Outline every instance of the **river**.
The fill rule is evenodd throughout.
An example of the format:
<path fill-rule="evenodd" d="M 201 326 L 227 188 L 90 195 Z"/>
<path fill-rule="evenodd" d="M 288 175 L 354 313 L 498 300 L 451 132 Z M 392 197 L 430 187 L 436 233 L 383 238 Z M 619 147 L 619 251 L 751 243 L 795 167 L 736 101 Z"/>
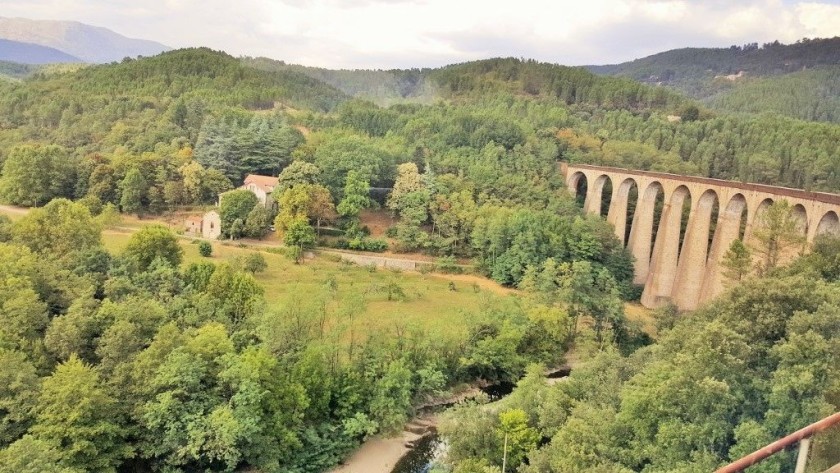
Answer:
<path fill-rule="evenodd" d="M 436 414 L 470 397 L 466 395 L 445 404 L 439 404 L 421 409 L 421 414 L 407 426 L 423 428 L 416 435 L 409 430 L 398 436 L 385 438 L 377 437 L 368 440 L 342 465 L 334 469 L 331 473 L 428 473 L 437 461 L 445 455 L 446 445 L 436 432 L 437 416 Z M 511 393 L 515 386 L 513 383 L 502 383 L 481 388 L 491 402 L 498 401 Z M 570 367 L 565 367 L 547 374 L 550 383 L 568 375 L 570 371 Z"/>

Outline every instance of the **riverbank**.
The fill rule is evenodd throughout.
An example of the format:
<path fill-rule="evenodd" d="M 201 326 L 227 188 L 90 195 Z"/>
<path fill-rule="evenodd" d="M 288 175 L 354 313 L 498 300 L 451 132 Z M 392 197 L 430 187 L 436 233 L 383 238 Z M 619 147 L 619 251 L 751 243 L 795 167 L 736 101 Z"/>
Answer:
<path fill-rule="evenodd" d="M 426 435 L 429 435 L 438 422 L 438 417 L 434 414 L 428 414 L 414 419 L 406 425 L 402 433 L 396 436 L 386 437 L 374 437 L 364 442 L 360 448 L 341 465 L 332 470 L 331 473 L 391 473 L 395 466 L 412 448 L 414 444 Z"/>

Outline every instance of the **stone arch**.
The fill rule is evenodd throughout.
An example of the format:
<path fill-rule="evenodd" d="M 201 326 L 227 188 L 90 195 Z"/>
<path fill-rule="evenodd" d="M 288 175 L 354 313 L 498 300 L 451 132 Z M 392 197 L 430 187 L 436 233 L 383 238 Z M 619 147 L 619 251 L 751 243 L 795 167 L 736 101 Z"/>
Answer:
<path fill-rule="evenodd" d="M 775 203 L 774 199 L 768 197 L 764 199 L 759 203 L 754 212 L 752 218 L 752 222 L 754 223 L 758 222 L 761 217 L 768 209 L 771 206 Z"/>
<path fill-rule="evenodd" d="M 724 225 L 737 228 L 736 238 L 743 240 L 746 231 L 748 216 L 748 205 L 746 197 L 741 193 L 735 193 L 729 200 L 719 218 L 719 225 Z M 731 244 L 731 240 L 726 247 Z"/>
<path fill-rule="evenodd" d="M 831 235 L 840 236 L 840 218 L 836 212 L 833 211 L 829 211 L 824 214 L 817 226 L 816 231 L 816 235 L 830 234 Z"/>
<path fill-rule="evenodd" d="M 808 217 L 807 212 L 805 208 L 802 204 L 797 204 L 792 206 L 790 210 L 791 217 L 796 223 L 797 232 L 803 236 L 808 236 Z"/>
<path fill-rule="evenodd" d="M 740 193 L 737 193 L 731 198 L 726 211 L 731 218 L 738 221 L 738 233 L 737 238 L 743 241 L 745 236 L 748 225 L 749 207 L 746 199 L 744 195 Z"/>
<path fill-rule="evenodd" d="M 683 217 L 684 206 L 691 198 L 691 193 L 687 186 L 681 184 L 670 194 L 664 210 L 656 237 L 647 280 L 642 295 L 642 304 L 648 307 L 658 307 L 672 299 L 674 284 L 676 280 L 683 228 L 683 220 L 689 220 Z"/>
<path fill-rule="evenodd" d="M 627 243 L 627 247 L 635 260 L 633 284 L 644 284 L 650 268 L 650 259 L 657 228 L 659 224 L 657 217 L 657 203 L 661 209 L 665 194 L 665 190 L 659 181 L 654 181 L 647 184 L 644 191 L 640 191 L 630 230 L 630 237 Z"/>
<path fill-rule="evenodd" d="M 584 212 L 591 213 L 598 215 L 605 215 L 612 197 L 612 179 L 606 174 L 602 174 L 596 177 L 588 190 L 584 207 Z"/>
<path fill-rule="evenodd" d="M 697 199 L 696 203 L 691 209 L 683 241 L 681 246 L 672 294 L 673 302 L 683 309 L 694 309 L 698 305 L 702 288 L 704 274 L 710 249 L 710 234 L 713 235 L 718 215 L 719 200 L 717 192 L 712 189 L 706 189 Z M 681 219 L 685 219 L 685 215 L 680 215 Z"/>
<path fill-rule="evenodd" d="M 583 207 L 588 191 L 588 177 L 582 172 L 579 171 L 572 174 L 568 180 L 567 184 L 569 192 L 573 196 L 580 207 Z"/>
<path fill-rule="evenodd" d="M 690 189 L 684 185 L 679 185 L 673 192 L 670 197 L 669 202 L 671 206 L 671 211 L 677 211 L 680 213 L 674 214 L 679 219 L 679 236 L 678 255 L 682 253 L 685 240 L 685 235 L 688 229 L 688 222 L 690 217 L 690 213 L 692 209 L 692 195 Z"/>
<path fill-rule="evenodd" d="M 661 218 L 657 219 L 657 206 L 661 207 L 664 200 L 664 188 L 660 182 L 654 181 L 647 184 L 643 191 L 640 189 L 629 235 L 628 248 L 634 257 L 634 284 L 644 284 L 647 278 L 650 266 L 652 249 L 658 225 Z"/>
<path fill-rule="evenodd" d="M 760 224 L 764 214 L 774 202 L 774 198 L 766 197 L 757 204 L 754 209 L 749 209 L 748 222 L 746 231 L 743 239 L 745 243 L 752 241 L 752 235 L 754 231 Z"/>
<path fill-rule="evenodd" d="M 743 238 L 746 227 L 748 202 L 744 195 L 736 192 L 728 201 L 719 216 L 712 243 L 706 262 L 706 271 L 703 277 L 703 285 L 697 305 L 712 299 L 724 290 L 724 278 L 721 271 L 721 264 L 733 241 Z"/>
<path fill-rule="evenodd" d="M 708 227 L 705 232 L 705 242 L 706 246 L 705 253 L 705 260 L 707 261 L 708 257 L 711 253 L 711 249 L 719 220 L 720 216 L 720 198 L 717 191 L 709 189 L 701 195 L 698 201 L 698 205 L 697 209 L 707 213 Z M 708 211 L 706 208 L 708 205 Z"/>
<path fill-rule="evenodd" d="M 606 220 L 614 226 L 616 235 L 623 245 L 627 246 L 635 210 L 639 199 L 638 190 L 638 186 L 635 179 L 631 177 L 627 177 L 622 180 L 614 190 Z"/>

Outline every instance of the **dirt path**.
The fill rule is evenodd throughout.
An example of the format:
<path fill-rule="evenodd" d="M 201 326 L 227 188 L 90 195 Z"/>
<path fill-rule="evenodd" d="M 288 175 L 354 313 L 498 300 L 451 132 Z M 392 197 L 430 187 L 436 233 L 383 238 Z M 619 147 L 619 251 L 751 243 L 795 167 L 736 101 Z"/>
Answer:
<path fill-rule="evenodd" d="M 8 215 L 21 216 L 25 215 L 29 212 L 29 208 L 19 207 L 7 205 L 0 205 L 0 212 Z"/>

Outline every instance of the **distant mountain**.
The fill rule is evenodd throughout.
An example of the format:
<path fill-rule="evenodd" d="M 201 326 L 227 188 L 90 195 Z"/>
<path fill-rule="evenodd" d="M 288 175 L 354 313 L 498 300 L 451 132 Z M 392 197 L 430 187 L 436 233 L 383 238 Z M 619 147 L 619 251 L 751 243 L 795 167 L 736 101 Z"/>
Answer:
<path fill-rule="evenodd" d="M 84 62 L 77 57 L 72 56 L 54 48 L 28 43 L 3 39 L 0 39 L 0 61 L 5 61 L 23 64 L 75 63 L 75 62 Z"/>
<path fill-rule="evenodd" d="M 53 48 L 85 62 L 104 63 L 121 60 L 126 57 L 151 56 L 172 49 L 164 45 L 153 41 L 128 38 L 105 28 L 92 26 L 77 22 L 63 21 L 46 21 L 0 17 L 0 39 L 4 39 Z"/>

